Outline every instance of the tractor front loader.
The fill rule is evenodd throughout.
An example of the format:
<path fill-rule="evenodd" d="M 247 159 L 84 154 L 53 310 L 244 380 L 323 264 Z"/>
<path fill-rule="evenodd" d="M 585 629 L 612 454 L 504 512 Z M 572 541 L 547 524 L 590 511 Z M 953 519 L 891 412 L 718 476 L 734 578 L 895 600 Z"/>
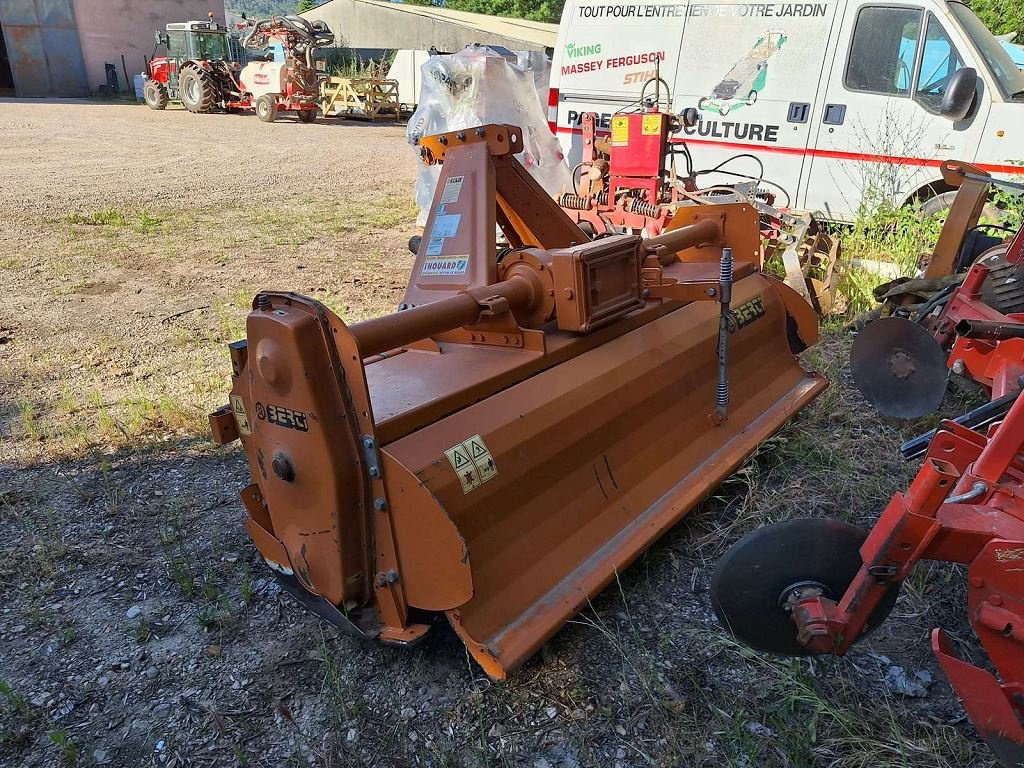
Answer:
<path fill-rule="evenodd" d="M 758 271 L 758 213 L 746 203 L 696 209 L 673 230 L 648 239 L 626 234 L 592 240 L 568 218 L 514 157 L 524 146 L 518 127 L 491 125 L 420 139 L 422 161 L 442 165 L 439 185 L 400 311 L 348 326 L 318 301 L 288 292 L 259 292 L 247 321 L 247 339 L 230 345 L 233 375 L 229 403 L 210 416 L 219 443 L 241 439 L 253 480 L 242 492 L 247 529 L 262 557 L 291 594 L 327 621 L 354 633 L 400 646 L 415 643 L 442 614 L 487 674 L 498 680 L 517 668 L 615 576 L 734 471 L 749 454 L 827 386 L 824 379 L 801 368 L 794 354 L 817 339 L 817 320 L 810 306 L 783 283 Z M 495 226 L 500 226 L 510 247 L 496 251 Z"/>

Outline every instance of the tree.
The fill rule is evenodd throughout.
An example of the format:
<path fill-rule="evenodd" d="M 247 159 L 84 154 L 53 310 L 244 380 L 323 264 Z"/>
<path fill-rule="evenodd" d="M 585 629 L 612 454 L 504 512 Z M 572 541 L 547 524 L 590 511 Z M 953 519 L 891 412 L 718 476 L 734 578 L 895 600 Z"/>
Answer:
<path fill-rule="evenodd" d="M 1024 44 L 1024 3 L 1019 0 L 969 0 L 968 5 L 994 34 L 999 35 L 1010 33 L 1017 33 L 1018 38 L 1015 42 Z"/>
<path fill-rule="evenodd" d="M 428 0 L 405 0 L 410 3 L 423 5 L 440 4 L 449 9 L 484 14 L 494 16 L 501 16 L 527 19 L 537 21 L 557 23 L 560 19 L 565 0 L 446 0 L 442 3 L 432 2 Z"/>
<path fill-rule="evenodd" d="M 317 0 L 299 0 L 296 11 L 298 13 L 302 13 L 313 9 L 322 3 Z"/>

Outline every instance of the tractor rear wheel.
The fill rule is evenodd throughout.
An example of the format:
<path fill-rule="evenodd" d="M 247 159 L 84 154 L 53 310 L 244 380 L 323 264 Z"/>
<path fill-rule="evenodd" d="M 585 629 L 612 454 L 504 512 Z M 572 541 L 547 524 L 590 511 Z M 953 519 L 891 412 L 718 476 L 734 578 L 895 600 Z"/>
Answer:
<path fill-rule="evenodd" d="M 190 67 L 181 75 L 179 88 L 181 101 L 188 110 L 194 113 L 207 113 L 212 111 L 216 100 L 216 89 L 209 73 L 205 70 L 194 67 Z"/>
<path fill-rule="evenodd" d="M 259 119 L 264 122 L 274 122 L 277 117 L 277 106 L 276 97 L 271 95 L 265 95 L 260 97 L 256 100 L 255 107 L 256 113 Z"/>
<path fill-rule="evenodd" d="M 145 102 L 151 109 L 158 110 L 164 110 L 169 102 L 168 93 L 164 83 L 151 79 L 146 81 L 144 89 L 144 98 Z"/>
<path fill-rule="evenodd" d="M 311 123 L 315 122 L 318 112 L 316 108 L 311 110 L 302 110 L 297 113 L 298 120 L 303 123 Z"/>

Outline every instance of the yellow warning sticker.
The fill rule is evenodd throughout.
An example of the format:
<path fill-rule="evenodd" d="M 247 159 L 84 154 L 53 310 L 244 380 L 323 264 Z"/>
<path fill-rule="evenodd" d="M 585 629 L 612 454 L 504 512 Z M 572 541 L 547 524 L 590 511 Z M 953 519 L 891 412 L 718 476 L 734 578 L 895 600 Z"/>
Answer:
<path fill-rule="evenodd" d="M 244 400 L 240 395 L 232 395 L 229 397 L 239 433 L 250 436 L 251 432 L 250 426 L 245 409 Z"/>
<path fill-rule="evenodd" d="M 475 435 L 445 451 L 445 455 L 448 459 L 460 481 L 464 494 L 468 493 L 494 477 L 498 474 L 496 465 L 490 452 L 480 435 Z"/>
<path fill-rule="evenodd" d="M 627 116 L 617 116 L 612 118 L 611 127 L 611 140 L 613 145 L 626 145 L 629 141 L 629 120 Z"/>
<path fill-rule="evenodd" d="M 642 119 L 642 135 L 659 135 L 661 131 L 662 119 L 662 115 L 645 115 Z"/>

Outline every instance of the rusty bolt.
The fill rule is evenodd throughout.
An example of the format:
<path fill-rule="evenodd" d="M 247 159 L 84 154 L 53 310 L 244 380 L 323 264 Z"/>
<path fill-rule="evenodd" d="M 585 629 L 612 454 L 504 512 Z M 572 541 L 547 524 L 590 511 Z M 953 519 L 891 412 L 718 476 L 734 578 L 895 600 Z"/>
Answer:
<path fill-rule="evenodd" d="M 375 498 L 373 504 L 374 508 L 378 511 L 384 512 L 387 508 L 387 504 L 385 498 Z"/>
<path fill-rule="evenodd" d="M 466 140 L 466 136 L 465 132 L 460 131 L 456 135 L 457 140 L 464 142 Z"/>
<path fill-rule="evenodd" d="M 645 299 L 649 299 L 651 294 L 651 293 L 650 289 L 646 288 L 644 288 L 641 292 L 641 298 Z"/>
<path fill-rule="evenodd" d="M 447 137 L 442 135 L 438 139 L 439 143 L 443 145 L 447 145 L 448 141 Z"/>
<path fill-rule="evenodd" d="M 1002 597 L 998 594 L 990 595 L 988 599 L 991 604 L 997 606 L 1002 605 L 1003 601 Z"/>
<path fill-rule="evenodd" d="M 485 128 L 481 126 L 481 127 L 476 128 L 475 132 L 476 136 L 481 137 L 481 138 L 485 136 L 486 132 Z"/>
<path fill-rule="evenodd" d="M 260 294 L 257 299 L 257 305 L 258 309 L 266 311 L 271 309 L 271 301 L 270 297 L 264 294 Z"/>
<path fill-rule="evenodd" d="M 984 580 L 979 577 L 971 577 L 969 580 L 970 586 L 976 588 L 980 588 L 984 586 Z"/>

